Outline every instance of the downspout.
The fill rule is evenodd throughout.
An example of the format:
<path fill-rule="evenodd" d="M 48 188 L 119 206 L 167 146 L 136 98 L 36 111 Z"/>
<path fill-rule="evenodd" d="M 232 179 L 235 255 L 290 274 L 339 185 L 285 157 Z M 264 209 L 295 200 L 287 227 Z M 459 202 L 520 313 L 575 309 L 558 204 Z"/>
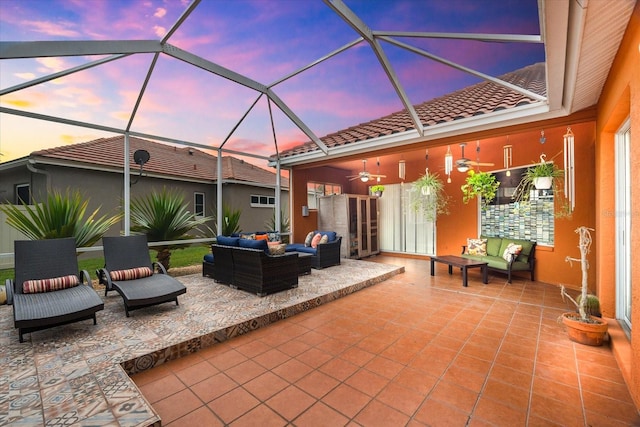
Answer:
<path fill-rule="evenodd" d="M 35 159 L 29 158 L 27 164 L 27 169 L 33 173 L 46 175 L 45 176 L 45 185 L 47 193 L 51 193 L 50 174 L 48 171 L 36 168 L 35 165 L 37 163 Z M 31 182 L 31 189 L 33 189 L 33 182 Z"/>

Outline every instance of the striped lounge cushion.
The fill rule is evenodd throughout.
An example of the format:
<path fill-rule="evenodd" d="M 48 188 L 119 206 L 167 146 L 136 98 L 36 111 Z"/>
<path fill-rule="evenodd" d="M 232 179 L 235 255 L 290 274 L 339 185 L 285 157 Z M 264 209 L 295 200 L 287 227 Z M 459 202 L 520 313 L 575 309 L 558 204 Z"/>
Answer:
<path fill-rule="evenodd" d="M 67 276 L 35 280 L 28 280 L 23 283 L 23 293 L 37 293 L 53 291 L 74 287 L 80 284 L 78 276 L 74 275 L 69 275 Z"/>
<path fill-rule="evenodd" d="M 153 275 L 153 271 L 148 267 L 140 267 L 124 270 L 110 271 L 110 276 L 113 281 L 137 279 L 147 277 Z"/>

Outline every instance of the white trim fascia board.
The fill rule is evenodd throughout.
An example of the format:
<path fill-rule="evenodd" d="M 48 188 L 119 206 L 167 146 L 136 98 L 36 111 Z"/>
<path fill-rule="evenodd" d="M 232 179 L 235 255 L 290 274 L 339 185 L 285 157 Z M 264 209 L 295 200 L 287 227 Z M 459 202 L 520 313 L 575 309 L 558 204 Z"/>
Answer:
<path fill-rule="evenodd" d="M 33 165 L 44 165 L 60 167 L 64 167 L 110 173 L 123 174 L 123 167 L 114 166 L 98 165 L 78 162 L 69 160 L 55 159 L 38 156 L 38 157 L 31 158 Z M 185 182 L 189 182 L 207 184 L 215 184 L 215 180 L 191 178 L 178 175 L 160 174 L 143 170 L 143 177 L 171 180 Z M 129 169 L 132 176 L 137 176 L 139 169 L 133 168 Z"/>
<path fill-rule="evenodd" d="M 347 156 L 360 153 L 387 148 L 398 147 L 422 141 L 427 141 L 452 136 L 456 136 L 487 129 L 495 128 L 498 123 L 501 127 L 539 120 L 537 116 L 549 113 L 549 107 L 544 101 L 527 105 L 458 120 L 426 127 L 424 136 L 420 136 L 418 132 L 414 129 L 408 131 L 366 140 L 333 148 L 330 148 L 328 156 L 316 151 L 304 153 L 280 160 L 282 166 L 293 166 L 315 161 Z M 272 166 L 276 162 L 272 159 L 268 165 Z M 562 110 L 560 115 L 567 114 Z"/>
<path fill-rule="evenodd" d="M 240 180 L 234 180 L 224 179 L 223 181 L 223 185 L 228 184 L 243 185 L 253 187 L 267 188 L 276 190 L 276 185 L 274 184 L 270 184 L 258 183 Z M 289 187 L 285 186 L 281 186 L 281 191 L 289 191 Z"/>
<path fill-rule="evenodd" d="M 5 162 L 0 163 L 0 171 L 14 169 L 12 168 L 17 168 L 25 166 L 28 162 L 28 157 L 23 157 L 21 158 L 15 159 Z"/>
<path fill-rule="evenodd" d="M 568 50 L 570 1 L 557 1 L 539 0 L 539 9 L 541 32 L 544 39 L 547 94 L 549 105 L 551 110 L 562 108 L 565 104 L 566 100 L 573 97 L 575 82 L 569 87 L 570 79 L 567 75 L 568 71 L 567 67 L 573 60 L 568 57 L 575 54 L 574 49 Z"/>

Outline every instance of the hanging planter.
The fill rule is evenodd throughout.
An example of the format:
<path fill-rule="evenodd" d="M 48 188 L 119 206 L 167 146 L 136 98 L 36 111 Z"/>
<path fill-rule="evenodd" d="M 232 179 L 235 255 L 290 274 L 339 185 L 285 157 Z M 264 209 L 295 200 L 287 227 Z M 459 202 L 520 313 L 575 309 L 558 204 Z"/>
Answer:
<path fill-rule="evenodd" d="M 378 184 L 371 187 L 370 190 L 371 194 L 376 196 L 381 197 L 383 193 L 385 188 L 384 185 L 382 185 Z"/>
<path fill-rule="evenodd" d="M 564 170 L 557 167 L 554 162 L 545 161 L 545 154 L 540 156 L 540 162 L 533 165 L 526 170 L 512 197 L 513 201 L 519 203 L 529 203 L 532 193 L 538 190 L 551 190 L 555 202 L 554 215 L 557 218 L 567 217 L 571 216 L 571 210 L 563 190 L 563 186 Z"/>
<path fill-rule="evenodd" d="M 463 202 L 466 204 L 474 198 L 478 198 L 480 201 L 482 210 L 486 210 L 491 202 L 495 199 L 500 182 L 497 180 L 495 175 L 487 172 L 477 172 L 473 170 L 469 170 L 466 178 L 466 182 L 461 187 L 463 194 Z"/>
<path fill-rule="evenodd" d="M 417 213 L 423 215 L 427 221 L 434 221 L 438 215 L 445 214 L 449 214 L 448 207 L 449 197 L 444 190 L 444 183 L 437 174 L 432 174 L 427 169 L 424 175 L 411 184 L 410 195 L 410 207 Z"/>

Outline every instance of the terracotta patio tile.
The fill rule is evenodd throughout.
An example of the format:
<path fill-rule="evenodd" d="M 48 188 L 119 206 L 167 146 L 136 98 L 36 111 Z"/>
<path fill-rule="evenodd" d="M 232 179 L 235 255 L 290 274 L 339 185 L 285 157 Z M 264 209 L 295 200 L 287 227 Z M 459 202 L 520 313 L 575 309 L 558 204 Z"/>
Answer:
<path fill-rule="evenodd" d="M 206 404 L 217 416 L 223 420 L 225 424 L 228 424 L 256 407 L 260 402 L 248 392 L 242 388 L 238 387 Z"/>
<path fill-rule="evenodd" d="M 252 360 L 247 360 L 243 362 L 230 368 L 225 370 L 225 374 L 239 384 L 243 384 L 260 375 L 264 373 L 267 369 L 261 366 L 257 363 Z"/>
<path fill-rule="evenodd" d="M 187 414 L 167 424 L 163 423 L 166 427 L 195 426 L 204 426 L 211 427 L 224 426 L 223 422 L 206 406 L 202 406 Z"/>
<path fill-rule="evenodd" d="M 636 425 L 640 425 L 640 415 L 634 405 L 630 403 L 621 401 L 599 394 L 592 393 L 588 391 L 583 391 L 583 398 L 585 411 L 587 411 L 600 414 L 609 418 L 621 421 L 625 420 L 628 422 L 634 420 Z"/>
<path fill-rule="evenodd" d="M 204 405 L 202 401 L 189 389 L 185 389 L 154 403 L 153 404 L 154 409 L 158 412 L 163 422 L 168 423 L 180 418 Z"/>
<path fill-rule="evenodd" d="M 372 399 L 371 397 L 353 388 L 346 384 L 340 384 L 326 395 L 321 401 L 347 417 L 352 418 L 366 406 Z"/>
<path fill-rule="evenodd" d="M 237 387 L 239 385 L 223 373 L 219 373 L 191 386 L 191 390 L 204 402 L 207 403 L 220 396 Z"/>
<path fill-rule="evenodd" d="M 446 426 L 464 426 L 468 423 L 469 416 L 468 412 L 459 409 L 444 402 L 428 398 L 416 413 L 414 417 L 417 421 L 424 423 L 426 425 L 435 427 Z"/>
<path fill-rule="evenodd" d="M 526 409 L 518 409 L 508 406 L 503 403 L 484 396 L 481 396 L 475 409 L 472 416 L 474 418 L 480 418 L 496 425 L 517 426 L 526 425 L 527 415 Z"/>
<path fill-rule="evenodd" d="M 482 397 L 486 397 L 502 403 L 521 411 L 525 411 L 528 409 L 530 393 L 529 388 L 522 388 L 517 386 L 517 383 L 510 384 L 495 380 L 489 379 L 486 384 L 482 392 Z"/>
<path fill-rule="evenodd" d="M 454 362 L 443 375 L 442 379 L 456 384 L 475 392 L 480 392 L 485 381 L 486 376 L 477 374 L 461 367 Z"/>
<path fill-rule="evenodd" d="M 278 349 L 289 356 L 294 357 L 312 347 L 308 344 L 303 342 L 295 339 L 286 342 L 277 347 Z"/>
<path fill-rule="evenodd" d="M 405 425 L 409 419 L 409 417 L 401 412 L 379 401 L 374 399 L 355 417 L 355 421 L 361 425 L 370 426 L 378 426 L 382 427 L 391 426 L 398 426 Z"/>
<path fill-rule="evenodd" d="M 376 354 L 369 352 L 356 347 L 350 347 L 343 352 L 339 354 L 339 357 L 350 362 L 355 364 L 361 367 L 370 361 Z"/>
<path fill-rule="evenodd" d="M 378 394 L 389 382 L 389 380 L 376 373 L 364 369 L 360 369 L 344 382 L 357 390 L 358 390 L 372 397 Z"/>
<path fill-rule="evenodd" d="M 261 354 L 270 349 L 270 346 L 258 339 L 253 339 L 239 346 L 234 347 L 236 350 L 250 359 L 260 354 Z"/>
<path fill-rule="evenodd" d="M 278 376 L 271 372 L 265 372 L 263 374 L 244 384 L 243 387 L 258 399 L 264 401 L 276 394 L 289 385 L 286 381 L 282 379 Z"/>
<path fill-rule="evenodd" d="M 186 388 L 185 384 L 176 376 L 173 374 L 164 376 L 157 380 L 148 383 L 139 387 L 148 401 L 152 404 L 173 394 L 180 392 Z"/>
<path fill-rule="evenodd" d="M 314 368 L 318 368 L 319 367 L 331 359 L 333 356 L 322 351 L 316 348 L 311 348 L 295 357 L 297 360 L 306 364 Z"/>
<path fill-rule="evenodd" d="M 580 400 L 580 391 L 578 387 L 574 387 L 539 376 L 535 376 L 533 383 L 533 392 L 556 400 L 574 402 Z"/>
<path fill-rule="evenodd" d="M 265 402 L 266 404 L 279 414 L 289 421 L 294 419 L 316 402 L 316 399 L 305 392 L 294 386 L 290 385 Z"/>
<path fill-rule="evenodd" d="M 271 427 L 286 426 L 288 423 L 281 416 L 265 405 L 259 405 L 231 423 L 229 427 L 253 427 L 258 425 L 262 427 Z"/>
<path fill-rule="evenodd" d="M 530 415 L 549 420 L 554 423 L 559 424 L 564 426 L 575 425 L 577 420 L 582 426 L 584 418 L 581 401 L 577 400 L 571 401 L 567 400 L 563 401 L 559 401 L 534 392 L 531 399 Z"/>
<path fill-rule="evenodd" d="M 294 420 L 294 424 L 307 427 L 322 427 L 331 426 L 346 425 L 349 420 L 348 418 L 321 402 L 317 402 L 300 416 Z"/>
<path fill-rule="evenodd" d="M 337 357 L 330 360 L 319 368 L 320 371 L 340 381 L 344 381 L 359 369 L 358 366 L 346 360 Z"/>
<path fill-rule="evenodd" d="M 475 405 L 479 394 L 477 393 L 451 382 L 442 380 L 438 382 L 429 396 L 430 398 L 435 399 L 453 406 L 466 413 L 470 413 Z"/>
<path fill-rule="evenodd" d="M 275 349 L 270 349 L 263 353 L 257 356 L 253 357 L 252 361 L 253 360 L 268 369 L 272 369 L 290 359 L 290 356 L 283 352 L 278 349 L 274 348 Z"/>
<path fill-rule="evenodd" d="M 392 382 L 383 389 L 376 397 L 376 399 L 385 404 L 400 411 L 408 416 L 412 416 L 421 404 L 424 402 L 426 395 Z"/>
<path fill-rule="evenodd" d="M 291 359 L 286 362 L 278 366 L 271 371 L 291 383 L 294 383 L 306 375 L 313 370 L 313 368 L 295 359 Z"/>
<path fill-rule="evenodd" d="M 176 375 L 185 385 L 190 386 L 194 384 L 212 376 L 220 372 L 216 368 L 207 361 L 204 360 L 189 367 L 175 372 Z"/>
<path fill-rule="evenodd" d="M 231 348 L 226 351 L 222 353 L 216 354 L 207 359 L 212 365 L 221 371 L 225 371 L 225 370 L 237 365 L 247 360 L 247 357 L 233 348 Z"/>
<path fill-rule="evenodd" d="M 435 385 L 439 378 L 428 374 L 421 370 L 410 367 L 406 367 L 398 374 L 394 380 L 394 382 L 424 395 L 427 395 Z"/>
<path fill-rule="evenodd" d="M 320 399 L 339 384 L 339 381 L 319 371 L 314 371 L 296 382 L 295 385 L 304 391 L 317 398 Z"/>
<path fill-rule="evenodd" d="M 404 365 L 389 359 L 380 356 L 376 356 L 369 362 L 363 367 L 382 376 L 386 378 L 391 379 L 395 377 L 404 367 Z"/>
<path fill-rule="evenodd" d="M 352 345 L 352 344 L 332 338 L 328 338 L 328 339 L 317 345 L 316 348 L 324 352 L 335 356 L 343 352 Z"/>

